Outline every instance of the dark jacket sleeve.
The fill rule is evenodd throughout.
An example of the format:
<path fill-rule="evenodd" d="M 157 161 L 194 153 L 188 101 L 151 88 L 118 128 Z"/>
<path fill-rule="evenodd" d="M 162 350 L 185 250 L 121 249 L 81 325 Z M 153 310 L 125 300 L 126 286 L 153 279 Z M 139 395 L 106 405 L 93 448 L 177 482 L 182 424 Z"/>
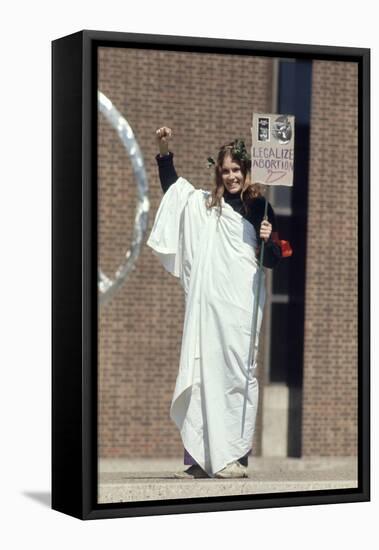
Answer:
<path fill-rule="evenodd" d="M 279 244 L 273 241 L 271 237 L 264 245 L 263 266 L 272 269 L 279 263 L 282 257 L 281 248 Z M 251 221 L 255 228 L 259 244 L 261 245 L 261 240 L 259 237 L 260 227 L 264 214 L 265 200 L 262 196 L 253 201 L 251 216 Z M 272 232 L 278 232 L 276 217 L 273 209 L 270 203 L 267 204 L 267 217 L 272 226 Z"/>
<path fill-rule="evenodd" d="M 161 186 L 164 194 L 168 189 L 178 178 L 173 162 L 173 153 L 169 152 L 168 154 L 161 157 L 159 153 L 156 157 L 155 156 L 158 166 L 159 174 Z"/>
<path fill-rule="evenodd" d="M 270 238 L 264 245 L 264 255 L 263 262 L 263 266 L 271 269 L 275 267 L 281 261 L 282 255 L 280 246 L 276 243 Z"/>

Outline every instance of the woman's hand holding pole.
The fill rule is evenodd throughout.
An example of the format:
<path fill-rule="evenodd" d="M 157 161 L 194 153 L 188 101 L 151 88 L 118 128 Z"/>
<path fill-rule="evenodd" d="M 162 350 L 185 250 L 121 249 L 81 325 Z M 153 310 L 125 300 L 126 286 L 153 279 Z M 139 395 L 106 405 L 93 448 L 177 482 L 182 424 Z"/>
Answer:
<path fill-rule="evenodd" d="M 267 220 L 263 220 L 261 223 L 260 230 L 260 238 L 264 240 L 264 242 L 267 242 L 269 240 L 272 230 L 272 225 Z"/>

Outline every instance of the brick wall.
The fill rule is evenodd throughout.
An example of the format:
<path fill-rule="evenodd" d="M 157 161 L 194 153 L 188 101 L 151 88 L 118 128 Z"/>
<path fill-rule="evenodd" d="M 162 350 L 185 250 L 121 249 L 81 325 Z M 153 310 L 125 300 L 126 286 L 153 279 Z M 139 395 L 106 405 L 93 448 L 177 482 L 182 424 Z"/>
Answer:
<path fill-rule="evenodd" d="M 154 130 L 161 125 L 170 126 L 174 132 L 173 148 L 177 173 L 188 178 L 196 187 L 210 188 L 211 176 L 206 160 L 209 155 L 214 156 L 220 145 L 236 137 L 244 137 L 250 147 L 251 112 L 271 110 L 272 61 L 266 58 L 126 49 L 102 48 L 99 53 L 99 88 L 127 119 L 134 131 L 143 153 L 150 186 L 151 209 L 149 231 L 162 194 L 154 157 L 157 153 Z M 168 414 L 178 368 L 184 309 L 182 291 L 177 280 L 164 271 L 148 247 L 144 246 L 134 271 L 113 300 L 99 310 L 99 455 L 111 457 L 158 456 L 179 456 L 183 453 L 180 437 Z M 135 191 L 130 162 L 115 132 L 100 114 L 99 124 L 99 257 L 102 270 L 110 276 L 114 273 L 131 240 L 135 203 Z M 259 452 L 259 428 L 256 435 L 255 452 Z"/>
<path fill-rule="evenodd" d="M 303 403 L 303 455 L 355 455 L 357 450 L 357 230 L 357 64 L 318 61 L 313 63 L 310 177 L 308 215 L 304 374 Z"/>

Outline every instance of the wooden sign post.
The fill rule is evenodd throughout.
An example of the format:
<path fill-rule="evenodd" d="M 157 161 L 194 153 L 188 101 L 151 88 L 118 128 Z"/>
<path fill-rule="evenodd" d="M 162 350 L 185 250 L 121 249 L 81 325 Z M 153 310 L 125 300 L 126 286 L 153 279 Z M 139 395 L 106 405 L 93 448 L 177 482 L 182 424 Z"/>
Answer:
<path fill-rule="evenodd" d="M 267 114 L 254 113 L 252 125 L 251 172 L 252 182 L 267 185 L 278 185 L 293 186 L 294 160 L 295 117 L 293 115 Z M 243 437 L 246 414 L 246 410 L 250 370 L 255 361 L 256 347 L 258 310 L 262 280 L 264 249 L 264 241 L 261 240 L 260 255 L 258 272 L 257 293 L 254 304 L 251 339 L 242 418 L 241 431 L 241 437 Z M 266 199 L 263 219 L 267 219 L 267 201 Z"/>

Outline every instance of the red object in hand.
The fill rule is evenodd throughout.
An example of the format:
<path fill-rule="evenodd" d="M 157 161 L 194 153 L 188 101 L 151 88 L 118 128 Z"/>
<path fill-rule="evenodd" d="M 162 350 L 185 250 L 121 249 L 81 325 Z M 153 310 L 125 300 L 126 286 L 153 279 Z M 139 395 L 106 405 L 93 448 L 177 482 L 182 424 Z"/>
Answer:
<path fill-rule="evenodd" d="M 281 240 L 278 241 L 281 247 L 282 255 L 283 258 L 292 256 L 293 252 L 289 241 Z"/>
<path fill-rule="evenodd" d="M 282 256 L 284 258 L 292 256 L 293 252 L 289 241 L 284 240 L 280 240 L 277 232 L 273 232 L 272 235 L 272 240 L 278 244 L 281 248 Z"/>

